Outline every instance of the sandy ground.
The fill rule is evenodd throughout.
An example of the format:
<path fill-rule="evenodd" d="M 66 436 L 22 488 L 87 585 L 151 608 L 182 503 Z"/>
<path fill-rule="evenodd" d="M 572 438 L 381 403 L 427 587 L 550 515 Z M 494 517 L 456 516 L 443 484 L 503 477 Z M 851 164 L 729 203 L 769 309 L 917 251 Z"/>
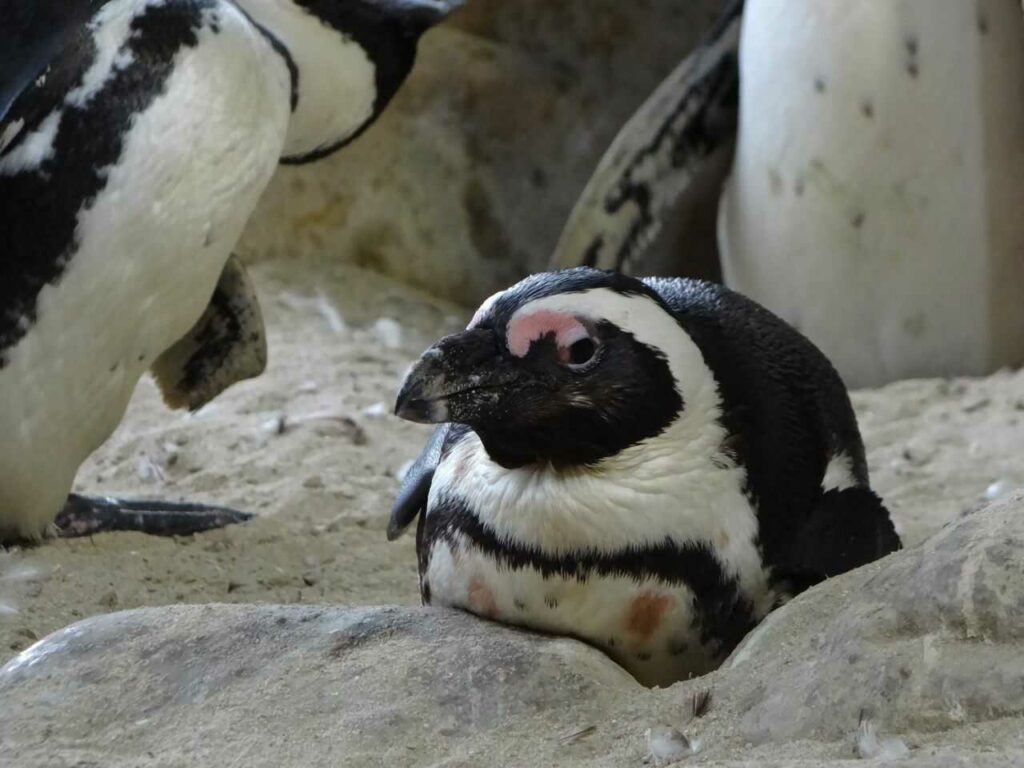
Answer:
<path fill-rule="evenodd" d="M 388 544 L 383 533 L 402 470 L 418 452 L 429 430 L 402 422 L 389 414 L 395 390 L 407 366 L 433 340 L 464 325 L 471 311 L 435 300 L 373 274 L 324 260 L 260 263 L 254 270 L 269 328 L 272 361 L 264 377 L 237 386 L 195 416 L 166 411 L 151 381 L 143 380 L 120 429 L 79 473 L 78 491 L 122 496 L 198 500 L 249 510 L 260 515 L 254 522 L 190 538 L 164 539 L 133 534 L 109 534 L 0 553 L 0 662 L 50 632 L 85 616 L 127 608 L 189 602 L 329 603 L 342 605 L 418 603 L 412 537 Z M 1024 482 L 1024 374 L 1001 373 L 984 380 L 902 382 L 878 391 L 854 393 L 876 489 L 885 497 L 908 544 L 914 544 L 956 516 Z"/>

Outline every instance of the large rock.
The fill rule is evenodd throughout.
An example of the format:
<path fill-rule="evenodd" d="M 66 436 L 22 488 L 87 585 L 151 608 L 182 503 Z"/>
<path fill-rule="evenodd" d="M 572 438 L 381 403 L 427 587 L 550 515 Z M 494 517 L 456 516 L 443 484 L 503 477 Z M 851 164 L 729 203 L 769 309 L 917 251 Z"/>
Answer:
<path fill-rule="evenodd" d="M 1024 766 L 1024 493 L 962 518 L 922 545 L 812 589 L 769 617 L 715 674 L 664 690 L 645 690 L 602 655 L 572 640 L 543 638 L 444 610 L 385 608 L 350 609 L 216 606 L 151 609 L 93 618 L 55 634 L 11 660 L 0 675 L 0 763 L 27 768 L 82 765 L 126 766 L 515 765 L 633 765 L 643 757 L 643 729 L 663 722 L 699 739 L 703 765 L 831 766 L 853 758 L 853 737 L 863 716 L 911 751 L 901 766 Z M 694 693 L 709 686 L 713 691 L 711 710 L 703 720 L 690 721 L 687 712 Z"/>
<path fill-rule="evenodd" d="M 455 755 L 488 757 L 501 764 L 520 738 L 531 755 L 530 731 L 543 721 L 545 734 L 538 733 L 540 751 L 550 753 L 560 734 L 616 708 L 616 697 L 640 688 L 627 674 L 596 651 L 570 640 L 550 640 L 492 625 L 455 611 L 389 608 L 342 609 L 214 605 L 132 611 L 89 619 L 56 634 L 10 661 L 0 674 L 0 749 L 0 764 L 23 768 L 85 765 L 136 766 L 148 754 L 146 765 L 242 766 L 387 765 L 424 765 Z"/>
<path fill-rule="evenodd" d="M 415 71 L 380 121 L 350 147 L 323 162 L 301 167 L 282 167 L 252 219 L 238 251 L 246 261 L 322 252 L 388 273 L 440 295 L 475 305 L 486 295 L 546 266 L 567 216 L 598 161 L 619 128 L 708 28 L 725 2 L 721 0 L 679 0 L 556 2 L 545 0 L 472 0 L 451 20 L 425 37 Z"/>
<path fill-rule="evenodd" d="M 810 738 L 827 740 L 840 739 L 861 713 L 880 719 L 889 731 L 933 733 L 1004 718 L 1016 720 L 1020 736 L 1016 747 L 1024 749 L 1024 636 L 1024 494 L 1018 494 L 983 511 L 967 515 L 917 547 L 809 591 L 773 615 L 746 639 L 717 674 L 716 687 L 749 704 L 738 707 L 738 723 L 744 738 L 755 743 Z"/>

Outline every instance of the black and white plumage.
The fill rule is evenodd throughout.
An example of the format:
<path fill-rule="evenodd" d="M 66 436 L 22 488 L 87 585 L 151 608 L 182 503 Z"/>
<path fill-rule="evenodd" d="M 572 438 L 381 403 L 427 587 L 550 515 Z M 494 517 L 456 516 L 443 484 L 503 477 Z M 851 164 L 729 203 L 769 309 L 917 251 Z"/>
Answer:
<path fill-rule="evenodd" d="M 197 408 L 231 384 L 263 371 L 265 342 L 258 304 L 241 264 L 228 257 L 278 162 L 305 162 L 335 151 L 374 122 L 411 69 L 419 36 L 458 3 L 429 0 L 0 0 L 0 345 L 0 537 L 37 537 L 61 510 L 79 465 L 116 428 L 141 373 L 152 368 L 170 404 Z"/>
<path fill-rule="evenodd" d="M 466 331 L 443 339 L 424 353 L 402 386 L 395 412 L 412 421 L 442 423 L 408 477 L 393 512 L 388 536 L 393 539 L 416 518 L 422 599 L 547 632 L 575 636 L 602 648 L 645 683 L 665 684 L 714 667 L 769 610 L 811 584 L 872 561 L 900 547 L 884 505 L 870 489 L 862 442 L 845 388 L 827 359 L 800 334 L 752 301 L 717 285 L 681 279 L 635 279 L 614 273 L 580 268 L 533 276 L 487 301 Z"/>
<path fill-rule="evenodd" d="M 1024 306 L 1013 290 L 1024 282 L 1024 150 L 1024 25 L 1017 0 L 773 0 L 733 0 L 719 23 L 625 124 L 599 164 L 567 224 L 551 262 L 553 269 L 582 264 L 637 273 L 711 274 L 692 242 L 715 229 L 722 281 L 795 325 L 828 355 L 849 386 L 875 386 L 900 378 L 983 374 L 1024 363 Z M 674 254 L 648 248 L 668 218 L 676 219 Z"/>

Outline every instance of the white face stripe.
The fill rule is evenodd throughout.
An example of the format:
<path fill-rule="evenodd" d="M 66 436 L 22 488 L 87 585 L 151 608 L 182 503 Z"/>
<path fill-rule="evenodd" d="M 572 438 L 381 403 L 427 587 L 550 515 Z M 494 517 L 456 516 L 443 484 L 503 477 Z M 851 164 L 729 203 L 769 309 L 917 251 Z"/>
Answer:
<path fill-rule="evenodd" d="M 476 327 L 488 315 L 496 300 L 502 296 L 506 291 L 502 290 L 493 294 L 484 301 L 476 311 L 467 327 L 467 330 Z"/>
<path fill-rule="evenodd" d="M 515 312 L 509 322 L 510 327 L 520 316 L 545 311 L 569 314 L 587 318 L 595 322 L 605 320 L 632 334 L 636 340 L 663 354 L 676 381 L 676 386 L 685 402 L 688 394 L 700 392 L 710 386 L 714 389 L 714 378 L 704 362 L 701 352 L 675 319 L 650 297 L 637 294 L 622 294 L 606 288 L 597 288 L 581 292 L 558 294 L 529 302 Z"/>

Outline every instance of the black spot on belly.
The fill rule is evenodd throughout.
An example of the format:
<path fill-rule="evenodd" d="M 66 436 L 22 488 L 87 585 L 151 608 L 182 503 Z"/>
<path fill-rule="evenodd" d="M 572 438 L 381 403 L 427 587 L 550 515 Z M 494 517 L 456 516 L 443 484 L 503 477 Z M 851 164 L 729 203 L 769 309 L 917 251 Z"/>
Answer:
<path fill-rule="evenodd" d="M 816 77 L 814 81 L 814 88 L 816 92 L 820 94 L 825 92 L 826 88 L 826 84 L 825 80 L 821 77 Z"/>
<path fill-rule="evenodd" d="M 865 221 L 866 217 L 863 211 L 855 211 L 851 216 L 850 222 L 852 227 L 855 229 L 860 229 L 863 225 Z"/>
<path fill-rule="evenodd" d="M 187 3 L 152 5 L 131 22 L 131 35 L 124 47 L 132 63 L 116 71 L 99 92 L 82 108 L 65 105 L 53 144 L 53 155 L 38 167 L 0 178 L 0 287 L 0 353 L 18 343 L 30 324 L 19 324 L 20 317 L 35 323 L 39 293 L 46 285 L 56 283 L 79 246 L 76 233 L 79 212 L 89 207 L 107 184 L 109 169 L 121 159 L 125 136 L 135 116 L 145 111 L 164 90 L 179 50 L 197 45 L 203 10 L 214 6 L 214 0 L 193 0 Z M 24 90 L 5 114 L 6 121 L 26 121 L 20 139 L 35 131 L 55 108 L 61 108 L 66 91 L 78 86 L 97 55 L 92 33 L 82 22 L 68 35 L 61 54 L 52 62 L 49 75 L 41 85 Z M 6 149 L 7 153 L 20 144 L 18 137 Z"/>
<path fill-rule="evenodd" d="M 873 119 L 875 111 L 873 103 L 870 99 L 865 99 L 861 104 L 861 113 L 868 119 Z"/>
<path fill-rule="evenodd" d="M 984 36 L 988 34 L 989 28 L 987 17 L 980 9 L 977 18 L 977 28 L 979 33 Z"/>
<path fill-rule="evenodd" d="M 685 654 L 689 651 L 689 644 L 686 639 L 676 637 L 669 640 L 669 654 L 672 656 L 679 656 Z"/>
<path fill-rule="evenodd" d="M 513 603 L 515 608 L 520 611 L 524 611 L 526 608 L 526 603 L 519 599 L 514 599 Z"/>

